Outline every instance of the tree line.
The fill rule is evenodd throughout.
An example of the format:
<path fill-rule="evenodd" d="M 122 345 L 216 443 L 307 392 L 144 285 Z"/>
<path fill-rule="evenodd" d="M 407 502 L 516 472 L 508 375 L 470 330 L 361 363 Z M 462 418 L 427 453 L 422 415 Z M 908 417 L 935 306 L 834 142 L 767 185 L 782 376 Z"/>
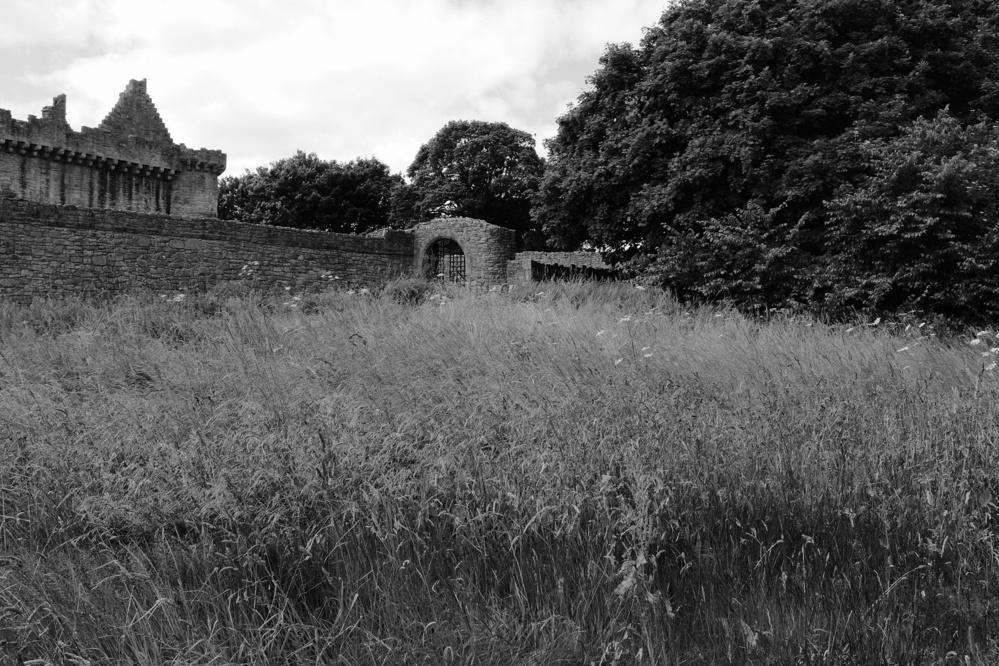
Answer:
<path fill-rule="evenodd" d="M 347 233 L 362 233 L 385 227 L 404 228 L 438 217 L 472 217 L 517 230 L 523 243 L 543 246 L 540 232 L 531 217 L 531 204 L 544 171 L 544 162 L 537 154 L 533 137 L 504 123 L 476 121 L 450 121 L 420 148 L 404 179 L 375 157 L 342 163 L 320 159 L 316 154 L 301 152 L 250 172 L 220 179 L 219 218 L 246 222 Z"/>
<path fill-rule="evenodd" d="M 558 249 L 598 248 L 623 270 L 693 299 L 724 299 L 739 305 L 841 312 L 919 310 L 968 320 L 999 316 L 999 10 L 991 0 L 680 0 L 666 10 L 638 44 L 609 44 L 578 100 L 558 121 L 557 135 L 546 143 L 547 160 L 538 157 L 531 136 L 501 123 L 452 121 L 420 149 L 405 179 L 375 160 L 328 164 L 304 153 L 221 183 L 220 215 L 249 221 L 357 232 L 381 226 L 405 226 L 440 215 L 467 215 L 514 228 L 534 246 Z M 325 183 L 321 193 L 302 184 Z M 298 182 L 285 173 L 304 171 Z"/>

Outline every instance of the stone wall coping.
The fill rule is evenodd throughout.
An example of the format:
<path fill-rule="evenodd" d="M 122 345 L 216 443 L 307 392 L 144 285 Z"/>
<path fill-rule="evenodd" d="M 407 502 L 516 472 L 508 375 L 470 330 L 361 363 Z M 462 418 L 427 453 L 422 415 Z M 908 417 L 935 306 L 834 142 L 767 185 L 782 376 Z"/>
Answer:
<path fill-rule="evenodd" d="M 472 226 L 478 228 L 489 228 L 498 229 L 506 232 L 513 231 L 507 228 L 492 224 L 480 219 L 465 217 L 455 217 L 453 218 L 436 218 L 413 226 L 410 230 L 417 231 L 421 231 L 425 230 L 429 231 L 444 230 L 457 227 L 459 228 Z"/>
<path fill-rule="evenodd" d="M 538 263 L 569 265 L 574 263 L 591 267 L 609 267 L 599 252 L 591 251 L 554 252 L 534 251 L 526 251 L 516 253 L 514 261 L 534 261 Z"/>

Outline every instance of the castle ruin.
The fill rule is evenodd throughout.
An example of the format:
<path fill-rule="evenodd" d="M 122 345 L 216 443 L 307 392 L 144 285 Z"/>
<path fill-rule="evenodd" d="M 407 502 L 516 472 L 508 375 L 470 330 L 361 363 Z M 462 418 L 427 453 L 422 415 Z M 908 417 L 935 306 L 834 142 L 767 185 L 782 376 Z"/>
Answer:
<path fill-rule="evenodd" d="M 217 213 L 218 187 L 217 177 L 226 169 L 226 155 L 219 150 L 189 149 L 183 144 L 175 144 L 146 90 L 146 80 L 132 80 L 121 94 L 117 103 L 97 128 L 83 127 L 80 132 L 72 130 L 66 120 L 66 95 L 55 96 L 52 106 L 42 108 L 42 117 L 31 116 L 25 121 L 13 119 L 9 110 L 0 109 L 0 197 L 24 199 L 35 202 L 95 209 L 117 210 L 183 217 L 215 217 Z"/>
<path fill-rule="evenodd" d="M 363 236 L 257 225 L 217 219 L 218 177 L 226 167 L 226 155 L 218 150 L 192 149 L 174 142 L 146 90 L 146 80 L 132 80 L 99 127 L 72 131 L 66 120 L 66 97 L 60 94 L 38 117 L 15 121 L 9 111 L 0 109 L 0 296 L 27 303 L 35 299 L 109 295 L 139 289 L 167 291 L 207 289 L 222 282 L 252 280 L 257 288 L 305 291 L 335 284 L 374 285 L 401 274 L 413 274 L 485 288 L 575 275 L 600 276 L 608 272 L 597 252 L 562 253 L 516 252 L 515 231 L 470 218 L 435 219 L 406 230 L 387 230 Z"/>

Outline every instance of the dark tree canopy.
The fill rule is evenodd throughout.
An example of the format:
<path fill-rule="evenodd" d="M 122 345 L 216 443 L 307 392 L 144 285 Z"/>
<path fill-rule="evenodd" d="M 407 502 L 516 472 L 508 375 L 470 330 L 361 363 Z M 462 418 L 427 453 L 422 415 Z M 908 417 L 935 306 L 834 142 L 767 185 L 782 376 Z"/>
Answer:
<path fill-rule="evenodd" d="M 530 134 L 510 127 L 506 124 L 478 121 L 452 121 L 447 124 L 419 150 L 407 173 L 411 180 L 413 216 L 420 220 L 443 216 L 469 216 L 522 232 L 530 232 L 533 228 L 530 211 L 532 198 L 536 191 L 544 170 L 544 163 L 536 152 L 534 139 Z"/>
<path fill-rule="evenodd" d="M 859 183 L 845 183 L 827 204 L 829 224 L 827 244 L 834 260 L 828 262 L 829 299 L 884 310 L 913 307 L 959 317 L 966 313 L 995 314 L 999 296 L 999 124 L 990 121 L 964 126 L 945 110 L 935 118 L 918 120 L 895 139 L 866 142 L 862 148 L 874 173 Z"/>
<path fill-rule="evenodd" d="M 991 0 L 680 0 L 647 32 L 640 46 L 608 46 L 588 90 L 559 122 L 558 135 L 548 143 L 549 162 L 533 214 L 555 244 L 569 248 L 585 242 L 616 249 L 681 293 L 782 305 L 800 303 L 875 307 L 916 297 L 904 289 L 884 300 L 861 288 L 853 299 L 841 288 L 846 264 L 839 261 L 839 250 L 851 244 L 844 225 L 884 227 L 888 197 L 895 195 L 885 170 L 920 155 L 917 124 L 948 108 L 945 134 L 968 132 L 982 140 L 995 140 L 990 128 L 968 129 L 973 124 L 999 117 L 999 13 Z M 889 261 L 851 260 L 850 270 L 868 271 L 875 282 L 912 259 L 899 245 Z M 862 214 L 848 203 L 866 196 L 885 205 Z M 981 217 L 974 233 L 992 233 L 997 219 Z M 937 187 L 930 174 L 911 187 Z M 970 148 L 971 142 L 953 138 L 952 145 Z M 963 160 L 972 153 L 954 149 Z"/>
<path fill-rule="evenodd" d="M 346 233 L 360 233 L 392 225 L 392 192 L 403 185 L 402 176 L 390 174 L 388 166 L 373 158 L 342 163 L 320 160 L 316 154 L 298 151 L 295 155 L 236 177 L 220 179 L 219 217 L 253 223 L 295 228 L 303 228 Z"/>

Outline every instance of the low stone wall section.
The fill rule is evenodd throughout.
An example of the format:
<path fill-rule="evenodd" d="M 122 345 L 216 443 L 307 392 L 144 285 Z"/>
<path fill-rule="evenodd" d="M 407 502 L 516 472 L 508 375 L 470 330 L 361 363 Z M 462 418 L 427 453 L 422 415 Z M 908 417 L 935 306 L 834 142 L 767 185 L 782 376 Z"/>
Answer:
<path fill-rule="evenodd" d="M 517 253 L 507 264 L 507 275 L 509 284 L 518 284 L 533 281 L 534 272 L 533 265 L 537 264 L 557 266 L 568 268 L 577 268 L 602 271 L 610 269 L 598 252 L 539 252 L 532 251 Z"/>
<path fill-rule="evenodd" d="M 34 298 L 105 295 L 141 289 L 169 292 L 205 289 L 224 281 L 249 280 L 263 289 L 304 291 L 334 284 L 377 285 L 394 276 L 411 270 L 415 250 L 413 233 L 389 231 L 375 237 L 270 227 L 204 218 L 178 218 L 121 211 L 82 209 L 0 199 L 0 296 L 27 303 Z"/>

